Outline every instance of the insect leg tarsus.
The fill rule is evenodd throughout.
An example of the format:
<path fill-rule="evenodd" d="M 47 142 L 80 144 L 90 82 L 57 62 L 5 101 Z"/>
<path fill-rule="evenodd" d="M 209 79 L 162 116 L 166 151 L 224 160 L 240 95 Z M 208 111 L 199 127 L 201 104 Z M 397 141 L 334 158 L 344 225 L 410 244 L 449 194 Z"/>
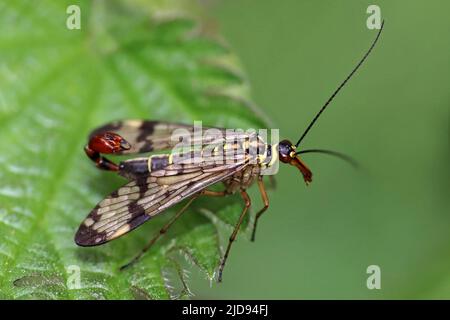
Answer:
<path fill-rule="evenodd" d="M 223 270 L 231 248 L 231 246 L 234 241 L 236 237 L 243 220 L 251 205 L 251 200 L 248 194 L 245 190 L 241 190 L 241 194 L 245 202 L 245 206 L 234 229 L 234 230 L 229 239 L 229 242 L 226 250 L 219 267 L 218 276 L 218 282 L 222 282 L 222 276 Z"/>
<path fill-rule="evenodd" d="M 266 192 L 262 177 L 264 176 L 259 176 L 258 181 L 258 185 L 260 192 L 264 205 L 264 207 L 260 209 L 257 213 L 255 217 L 251 239 L 251 241 L 255 241 L 255 237 L 257 224 L 258 220 L 263 213 L 268 209 L 269 205 L 269 199 Z"/>
<path fill-rule="evenodd" d="M 198 193 L 197 195 L 192 197 L 176 214 L 167 224 L 163 226 L 160 230 L 140 252 L 129 262 L 121 267 L 120 268 L 121 271 L 129 267 L 139 260 L 145 252 L 149 250 L 153 245 L 161 236 L 167 232 L 167 231 L 173 224 L 186 210 L 191 204 L 199 195 Z"/>

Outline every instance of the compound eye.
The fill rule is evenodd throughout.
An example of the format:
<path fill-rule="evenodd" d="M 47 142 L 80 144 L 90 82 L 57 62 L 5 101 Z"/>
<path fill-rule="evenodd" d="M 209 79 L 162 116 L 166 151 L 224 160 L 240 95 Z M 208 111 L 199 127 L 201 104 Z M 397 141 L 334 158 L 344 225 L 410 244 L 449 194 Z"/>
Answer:
<path fill-rule="evenodd" d="M 280 160 L 285 163 L 288 163 L 292 157 L 293 154 L 295 158 L 295 152 L 292 147 L 292 143 L 286 140 L 284 140 L 279 143 L 279 150 Z"/>
<path fill-rule="evenodd" d="M 289 152 L 289 146 L 286 144 L 282 142 L 279 145 L 279 152 L 284 155 L 287 155 Z"/>

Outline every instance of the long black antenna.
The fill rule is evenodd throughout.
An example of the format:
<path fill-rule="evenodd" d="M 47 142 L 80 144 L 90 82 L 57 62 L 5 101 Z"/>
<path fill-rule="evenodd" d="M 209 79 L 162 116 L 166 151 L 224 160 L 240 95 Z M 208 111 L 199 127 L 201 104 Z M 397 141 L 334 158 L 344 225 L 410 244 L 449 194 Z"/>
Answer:
<path fill-rule="evenodd" d="M 383 29 L 384 24 L 384 20 L 383 19 L 381 26 L 375 39 L 370 47 L 363 57 L 356 66 L 347 77 L 339 86 L 334 92 L 331 96 L 316 115 L 302 135 L 296 144 L 296 147 L 298 147 L 300 143 L 306 135 L 322 113 L 327 107 L 337 94 L 344 86 L 347 82 L 350 79 L 363 63 L 366 59 L 376 44 L 380 36 Z"/>
<path fill-rule="evenodd" d="M 298 152 L 295 154 L 315 153 L 319 153 L 326 154 L 337 157 L 338 158 L 347 162 L 353 166 L 354 168 L 358 168 L 359 166 L 356 160 L 349 156 L 340 152 L 324 149 L 306 149 Z"/>

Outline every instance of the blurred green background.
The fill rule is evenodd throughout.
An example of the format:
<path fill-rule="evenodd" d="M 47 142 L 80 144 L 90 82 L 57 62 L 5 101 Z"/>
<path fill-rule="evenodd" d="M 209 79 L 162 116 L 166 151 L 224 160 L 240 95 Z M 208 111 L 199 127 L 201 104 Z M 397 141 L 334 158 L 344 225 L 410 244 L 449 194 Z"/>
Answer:
<path fill-rule="evenodd" d="M 450 298 L 450 253 L 448 108 L 450 104 L 450 62 L 449 21 L 450 3 L 446 1 L 363 1 L 227 0 L 218 2 L 208 8 L 218 21 L 220 30 L 241 59 L 252 86 L 253 98 L 273 120 L 282 138 L 296 140 L 323 103 L 361 57 L 376 35 L 376 31 L 366 29 L 366 8 L 371 4 L 379 4 L 386 26 L 379 43 L 366 63 L 340 94 L 304 141 L 303 148 L 328 148 L 344 152 L 354 157 L 362 166 L 356 171 L 345 163 L 325 155 L 305 155 L 304 159 L 314 173 L 314 182 L 307 188 L 295 168 L 282 166 L 277 177 L 278 188 L 270 193 L 271 207 L 261 221 L 255 244 L 241 239 L 236 242 L 224 275 L 225 283 L 209 285 L 197 271 L 192 273 L 196 298 Z M 366 267 L 374 264 L 381 267 L 381 290 L 368 290 L 366 286 Z M 260 203 L 259 197 L 253 189 L 254 202 Z"/>
<path fill-rule="evenodd" d="M 204 271 L 191 267 L 191 290 L 197 298 L 270 298 L 275 299 L 344 298 L 450 298 L 449 135 L 450 76 L 449 1 L 392 1 L 334 0 L 318 1 L 232 0 L 198 1 L 207 18 L 206 29 L 193 30 L 190 22 L 175 18 L 163 9 L 165 2 L 178 9 L 186 5 L 190 13 L 192 1 L 171 0 L 73 1 L 82 7 L 83 28 L 79 31 L 66 29 L 66 8 L 72 1 L 8 1 L 0 2 L 0 165 L 0 298 L 95 299 L 170 298 L 163 273 L 168 263 L 168 250 L 188 249 Z M 123 183 L 123 179 L 96 170 L 82 152 L 86 136 L 94 127 L 117 118 L 145 118 L 184 121 L 198 119 L 218 125 L 255 123 L 246 99 L 247 86 L 234 71 L 234 56 L 219 44 L 202 39 L 202 32 L 222 35 L 241 61 L 252 88 L 251 96 L 280 131 L 280 135 L 295 142 L 327 98 L 354 67 L 376 36 L 376 31 L 366 29 L 367 6 L 377 4 L 387 25 L 372 55 L 327 110 L 305 140 L 302 148 L 325 148 L 348 153 L 361 164 L 358 170 L 333 157 L 307 153 L 303 158 L 313 172 L 313 183 L 307 187 L 294 167 L 280 166 L 276 189 L 269 192 L 271 206 L 260 222 L 255 244 L 241 236 L 234 245 L 221 284 L 205 280 L 206 274 L 212 275 L 218 260 L 216 229 L 204 216 L 186 215 L 142 262 L 127 274 L 117 270 L 171 215 L 167 214 L 126 237 L 99 248 L 77 248 L 72 239 L 77 227 L 95 203 Z M 203 200 L 222 222 L 238 213 L 241 205 L 231 199 Z M 381 290 L 368 290 L 366 267 L 377 264 L 381 269 Z M 69 265 L 80 266 L 83 288 L 69 290 L 66 283 Z M 255 209 L 262 205 L 256 186 L 250 191 Z"/>

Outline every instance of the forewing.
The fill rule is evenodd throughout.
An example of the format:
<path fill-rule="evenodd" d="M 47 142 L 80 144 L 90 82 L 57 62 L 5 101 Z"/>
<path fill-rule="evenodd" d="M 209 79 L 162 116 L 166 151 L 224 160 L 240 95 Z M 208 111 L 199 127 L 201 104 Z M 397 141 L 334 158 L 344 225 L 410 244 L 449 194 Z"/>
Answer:
<path fill-rule="evenodd" d="M 239 140 L 249 139 L 250 134 L 239 132 L 232 132 L 226 129 L 203 127 L 200 135 L 194 134 L 195 127 L 190 125 L 160 121 L 136 120 L 122 120 L 109 123 L 92 131 L 89 138 L 101 133 L 108 132 L 113 132 L 119 134 L 129 142 L 132 147 L 128 150 L 122 150 L 116 154 L 130 154 L 143 153 L 162 150 L 168 150 L 180 145 L 180 142 L 187 143 L 192 146 L 206 145 L 212 142 L 216 142 L 223 138 Z"/>
<path fill-rule="evenodd" d="M 140 178 L 121 187 L 99 203 L 90 213 L 80 226 L 75 237 L 75 242 L 81 246 L 93 246 L 102 244 L 121 236 L 132 230 L 151 218 L 184 199 L 229 176 L 247 166 L 248 161 L 240 161 L 236 163 L 217 165 L 213 163 L 185 164 L 171 164 L 164 169 L 153 172 L 147 177 Z"/>

